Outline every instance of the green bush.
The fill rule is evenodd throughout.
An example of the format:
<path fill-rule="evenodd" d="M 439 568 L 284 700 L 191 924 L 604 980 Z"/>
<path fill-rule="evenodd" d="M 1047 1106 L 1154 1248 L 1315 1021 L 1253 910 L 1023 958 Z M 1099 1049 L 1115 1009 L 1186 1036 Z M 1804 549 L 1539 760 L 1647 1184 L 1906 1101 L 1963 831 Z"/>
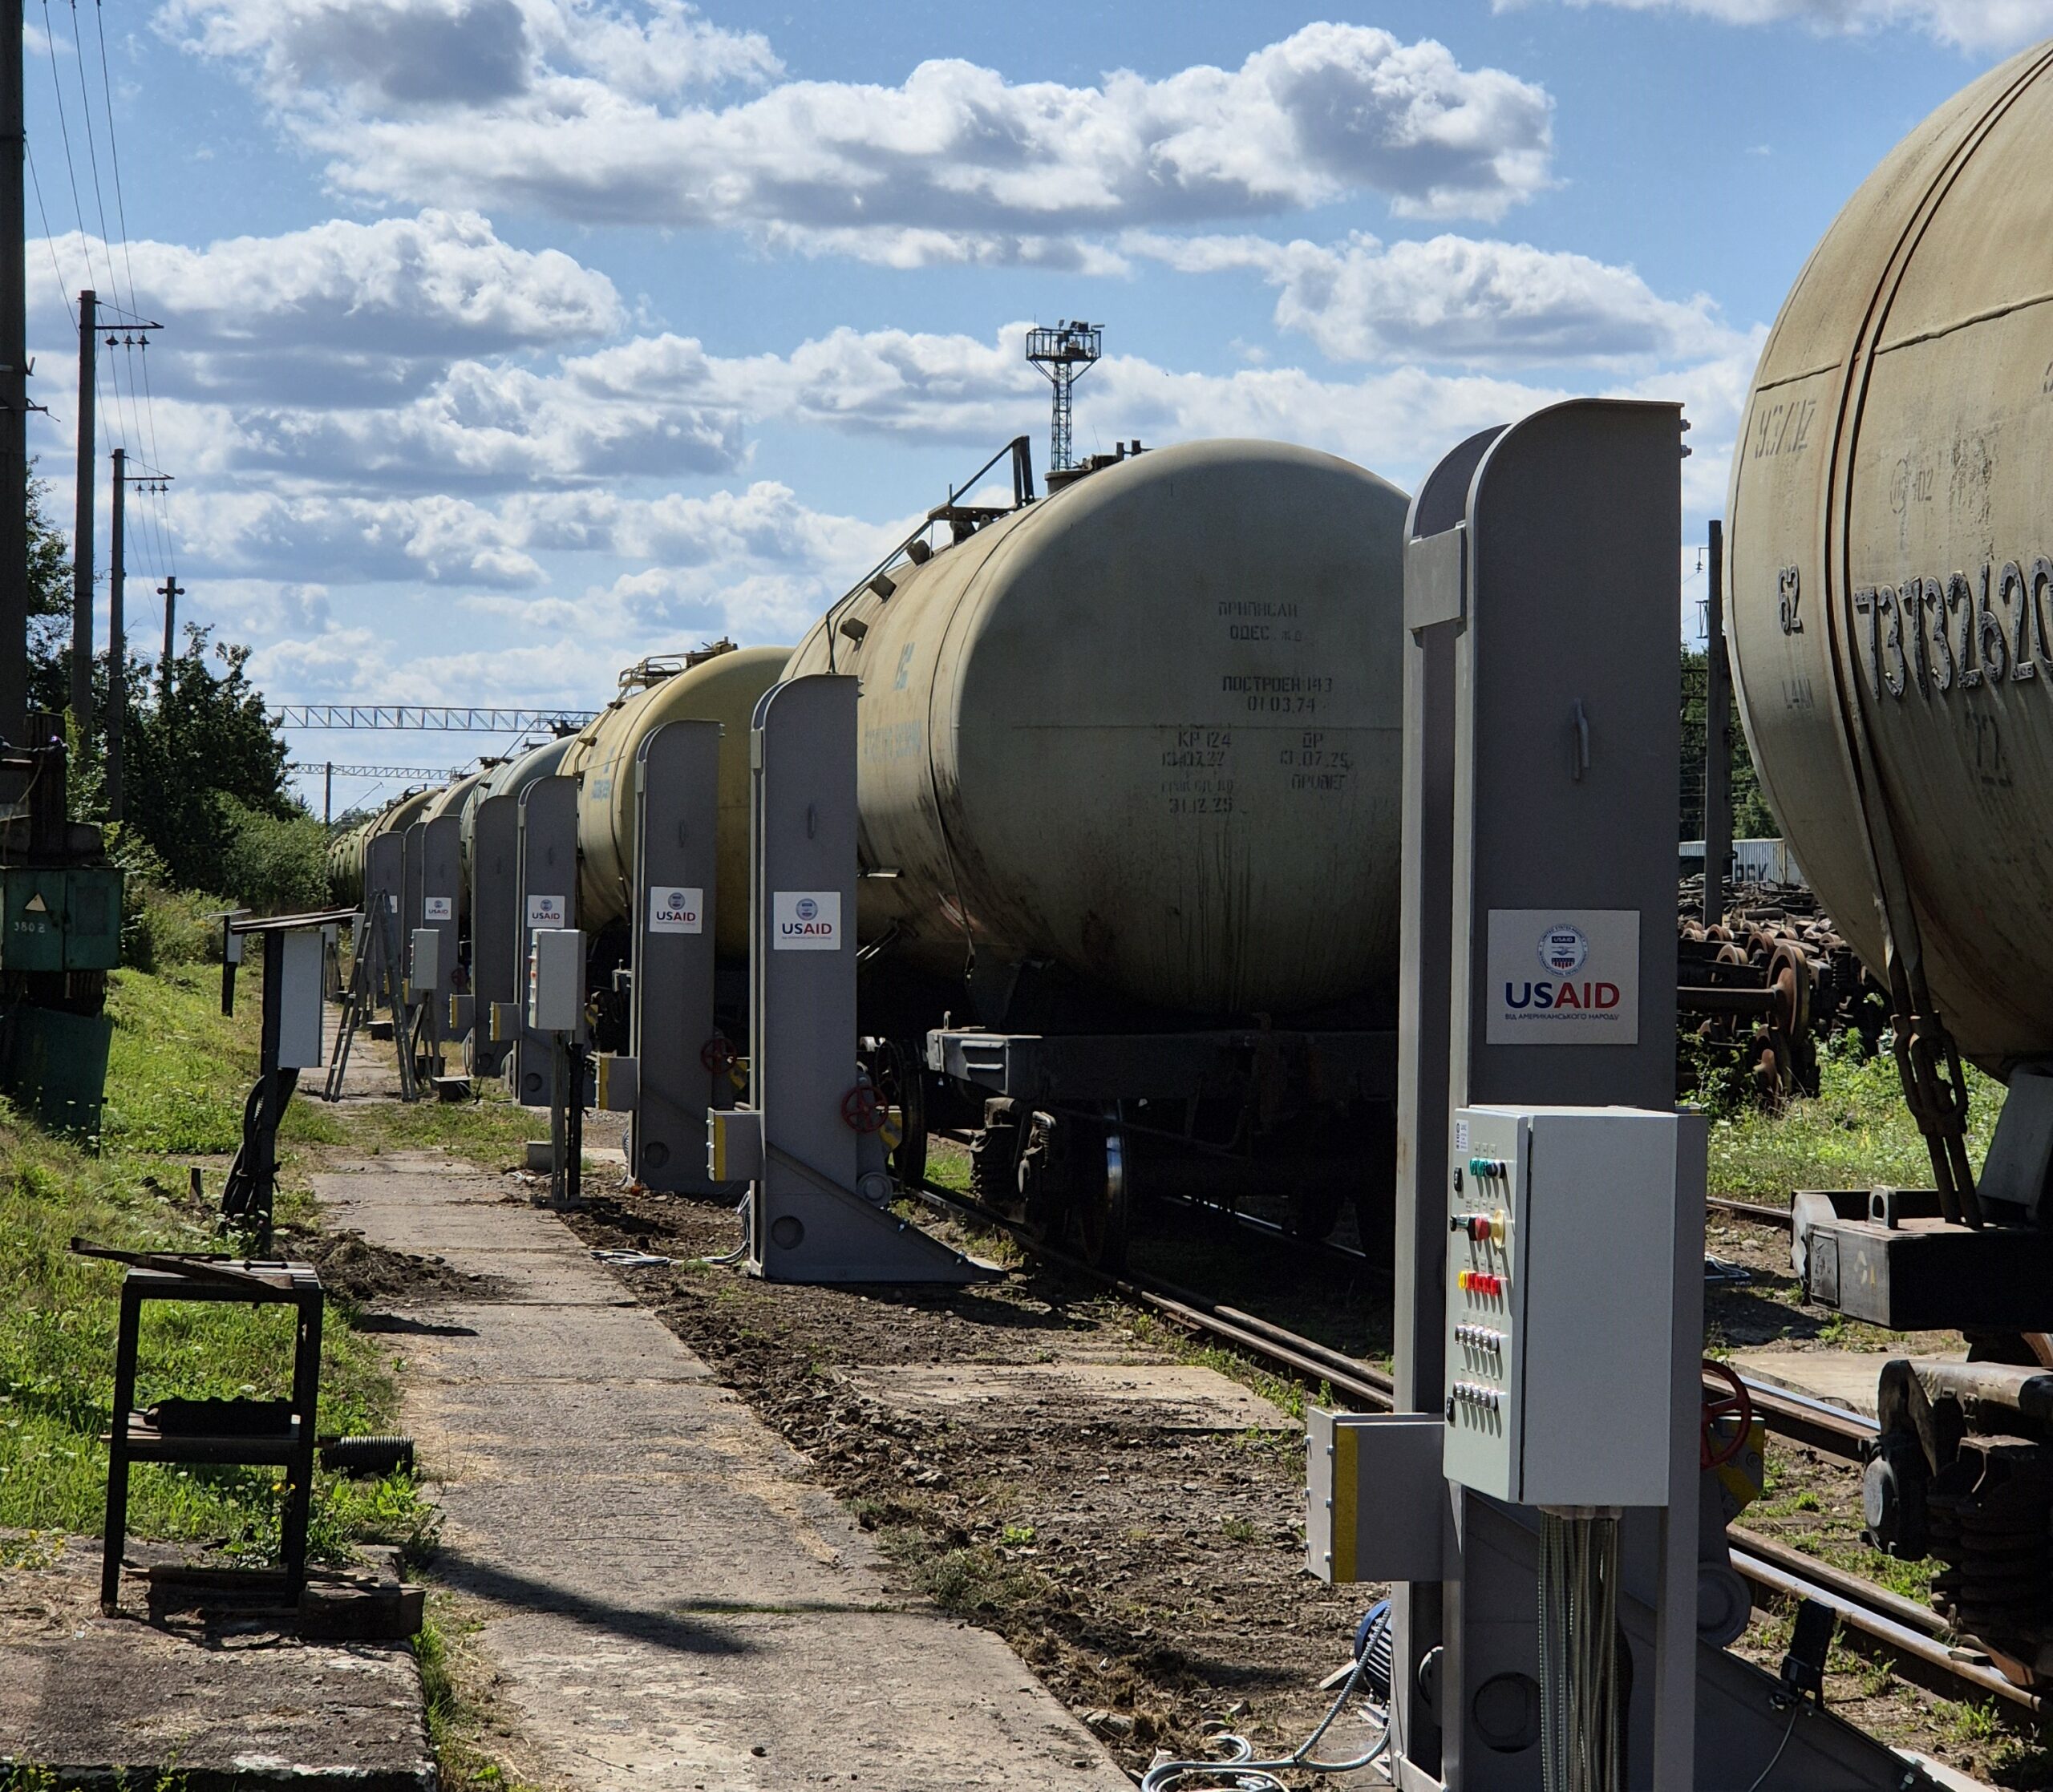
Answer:
<path fill-rule="evenodd" d="M 251 807 L 225 793 L 219 799 L 223 830 L 220 856 L 220 881 L 239 903 L 264 913 L 284 913 L 321 908 L 327 900 L 326 829 L 308 812 L 297 808 L 282 816 Z"/>

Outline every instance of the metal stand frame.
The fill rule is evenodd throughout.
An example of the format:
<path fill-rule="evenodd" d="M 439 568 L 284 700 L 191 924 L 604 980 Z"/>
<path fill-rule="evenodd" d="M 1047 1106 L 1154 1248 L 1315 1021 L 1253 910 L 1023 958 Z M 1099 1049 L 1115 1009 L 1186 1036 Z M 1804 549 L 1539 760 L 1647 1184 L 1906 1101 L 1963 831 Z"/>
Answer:
<path fill-rule="evenodd" d="M 472 1022 L 468 1035 L 467 1066 L 474 1078 L 499 1074 L 512 1047 L 512 1025 L 494 1026 L 495 1014 L 507 1022 L 520 985 L 516 960 L 525 955 L 517 883 L 520 809 L 517 796 L 503 795 L 480 799 L 472 810 L 470 876 Z"/>
<path fill-rule="evenodd" d="M 352 925 L 355 949 L 350 981 L 340 1003 L 334 1046 L 321 1098 L 331 1102 L 340 1099 L 357 1032 L 366 1026 L 379 1004 L 379 989 L 401 987 L 397 943 L 393 933 L 391 910 L 366 892 L 366 908 L 362 912 L 345 917 Z M 401 1099 L 408 1102 L 418 1098 L 411 1056 L 395 1026 Z"/>
<path fill-rule="evenodd" d="M 188 1272 L 138 1268 L 129 1270 L 122 1287 L 117 1337 L 100 1599 L 103 1612 L 111 1616 L 118 1610 L 131 1466 L 133 1462 L 276 1466 L 287 1471 L 281 1526 L 281 1571 L 212 1571 L 207 1580 L 277 1591 L 284 1603 L 296 1604 L 304 1586 L 307 1534 L 317 1438 L 317 1409 L 323 1304 L 317 1272 L 307 1264 L 194 1259 Z M 203 1412 L 183 1414 L 192 1424 L 166 1424 L 164 1409 L 152 1407 L 159 1422 L 135 1408 L 141 1306 L 146 1300 L 292 1305 L 297 1312 L 292 1394 L 286 1411 L 275 1414 L 268 1403 L 241 1400 L 206 1402 Z"/>

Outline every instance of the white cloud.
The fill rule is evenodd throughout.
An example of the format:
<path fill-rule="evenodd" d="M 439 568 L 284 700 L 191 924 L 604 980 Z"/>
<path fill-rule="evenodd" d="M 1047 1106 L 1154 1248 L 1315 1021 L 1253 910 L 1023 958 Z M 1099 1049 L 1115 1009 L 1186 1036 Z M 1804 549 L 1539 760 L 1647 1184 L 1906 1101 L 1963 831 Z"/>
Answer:
<path fill-rule="evenodd" d="M 1822 32 L 1850 34 L 1898 25 L 1921 30 L 1940 41 L 1966 50 L 1985 51 L 2017 47 L 2053 32 L 2053 0 L 1565 0 L 1578 9 L 1597 3 L 1634 10 L 1677 10 L 1741 26 L 1796 22 Z M 1492 0 L 1493 10 L 1504 12 L 1525 4 L 1528 0 Z"/>
<path fill-rule="evenodd" d="M 1700 294 L 1685 302 L 1658 297 L 1634 271 L 1569 253 L 1449 235 L 1386 245 L 1363 233 L 1334 246 L 1246 236 L 1176 237 L 1134 232 L 1121 240 L 1128 253 L 1160 261 L 1183 273 L 1253 269 L 1279 290 L 1274 316 L 1279 327 L 1307 334 L 1328 358 L 1344 361 L 1423 360 L 1468 366 L 1636 365 L 1700 358 L 1727 350 L 1738 338 L 1717 320 L 1711 301 Z"/>
<path fill-rule="evenodd" d="M 921 63 L 899 87 L 822 81 L 778 81 L 754 97 L 715 105 L 686 95 L 692 79 L 761 81 L 775 71 L 767 45 L 716 31 L 677 5 L 656 5 L 646 20 L 578 0 L 384 0 L 345 10 L 340 0 L 170 0 L 163 24 L 192 50 L 242 65 L 299 139 L 326 156 L 338 188 L 383 200 L 542 211 L 581 221 L 739 227 L 805 246 L 900 261 L 1014 259 L 1060 263 L 1079 233 L 1265 215 L 1375 192 L 1403 216 L 1497 217 L 1549 184 L 1552 101 L 1544 90 L 1496 68 L 1464 69 L 1442 44 L 1354 26 L 1313 23 L 1227 69 L 1196 65 L 1156 81 L 1120 70 L 1094 87 L 1020 82 L 962 59 Z M 661 34 L 674 55 L 638 47 Z"/>
<path fill-rule="evenodd" d="M 496 354 L 605 338 L 626 326 L 626 310 L 609 278 L 558 250 L 524 251 L 504 243 L 482 216 L 430 209 L 416 216 L 362 223 L 337 220 L 276 237 L 227 238 L 200 249 L 142 239 L 112 259 L 104 242 L 75 233 L 28 245 L 30 268 L 111 268 L 115 281 L 103 298 L 134 305 L 172 326 L 150 351 L 158 391 L 199 397 L 294 399 L 329 407 L 390 403 L 395 394 L 419 390 L 456 354 Z M 38 281 L 31 326 L 54 334 L 63 326 L 60 296 L 49 281 Z"/>
<path fill-rule="evenodd" d="M 290 100 L 317 92 L 358 107 L 411 110 L 441 105 L 480 105 L 518 97 L 553 74 L 584 75 L 623 93 L 653 100 L 731 81 L 763 80 L 781 67 L 761 35 L 711 26 L 681 0 L 649 0 L 645 18 L 589 0 L 169 0 L 158 13 L 158 27 L 193 51 L 253 63 L 273 97 Z"/>

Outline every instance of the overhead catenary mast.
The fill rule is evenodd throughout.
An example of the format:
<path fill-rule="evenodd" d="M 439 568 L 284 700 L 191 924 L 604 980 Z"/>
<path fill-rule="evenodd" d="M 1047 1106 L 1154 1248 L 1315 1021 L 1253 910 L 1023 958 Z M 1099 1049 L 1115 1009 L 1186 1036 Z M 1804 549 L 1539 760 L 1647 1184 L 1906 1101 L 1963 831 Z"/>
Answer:
<path fill-rule="evenodd" d="M 1101 357 L 1103 326 L 1080 321 L 1059 321 L 1055 327 L 1033 327 L 1027 336 L 1026 358 L 1051 380 L 1053 388 L 1050 471 L 1055 472 L 1072 469 L 1071 391 L 1074 384 Z"/>

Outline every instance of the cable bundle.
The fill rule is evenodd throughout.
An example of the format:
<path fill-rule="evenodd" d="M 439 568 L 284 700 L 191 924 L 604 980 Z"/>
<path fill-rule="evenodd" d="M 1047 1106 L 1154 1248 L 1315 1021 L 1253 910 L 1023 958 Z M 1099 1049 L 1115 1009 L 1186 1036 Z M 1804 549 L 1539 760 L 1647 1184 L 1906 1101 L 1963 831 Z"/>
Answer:
<path fill-rule="evenodd" d="M 1168 1792 L 1190 1780 L 1227 1781 L 1237 1792 L 1286 1792 L 1277 1774 L 1293 1770 L 1335 1775 L 1357 1772 L 1370 1766 L 1384 1754 L 1390 1744 L 1390 1712 L 1364 1696 L 1380 1658 L 1383 1673 L 1387 1673 L 1389 1655 L 1384 1652 L 1391 1618 L 1388 1600 L 1377 1608 L 1359 1648 L 1354 1670 L 1326 1714 L 1307 1739 L 1288 1755 L 1271 1760 L 1256 1760 L 1252 1743 L 1239 1735 L 1225 1733 L 1212 1739 L 1226 1751 L 1224 1757 L 1207 1761 L 1157 1761 L 1142 1778 L 1140 1792 Z M 1375 1741 L 1366 1752 L 1345 1761 L 1321 1761 L 1313 1753 L 1349 1702 L 1359 1697 L 1380 1728 Z"/>
<path fill-rule="evenodd" d="M 1622 1782 L 1622 1713 L 1619 1701 L 1617 1644 L 1619 1524 L 1616 1516 L 1567 1516 L 1546 1511 L 1541 1516 L 1539 1589 L 1543 1792 L 1618 1792 Z"/>

